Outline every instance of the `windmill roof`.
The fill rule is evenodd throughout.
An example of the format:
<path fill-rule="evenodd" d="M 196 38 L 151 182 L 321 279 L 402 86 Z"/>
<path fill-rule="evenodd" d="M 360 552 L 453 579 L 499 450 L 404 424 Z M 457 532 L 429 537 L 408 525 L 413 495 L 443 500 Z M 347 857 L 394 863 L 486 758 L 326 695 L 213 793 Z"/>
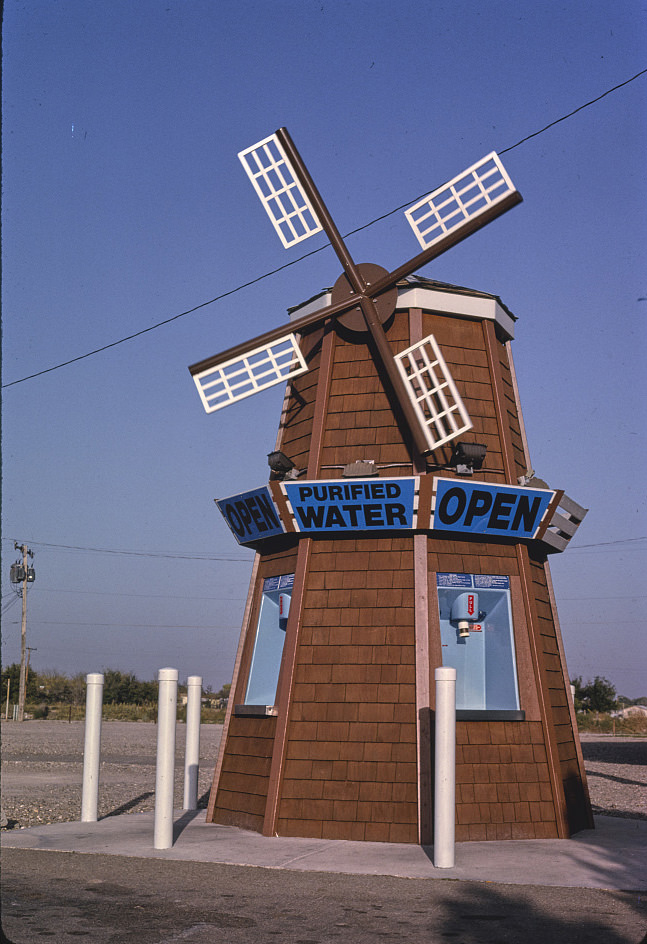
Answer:
<path fill-rule="evenodd" d="M 506 339 L 514 337 L 514 323 L 518 320 L 497 295 L 424 277 L 414 273 L 398 281 L 398 308 L 411 307 L 443 311 L 448 314 L 473 318 L 493 320 L 502 330 Z M 298 317 L 313 311 L 329 302 L 332 289 L 328 286 L 298 305 L 288 308 L 289 317 Z M 465 299 L 473 299 L 471 304 L 451 302 L 451 297 L 461 296 Z M 442 299 L 443 294 L 447 300 Z"/>
<path fill-rule="evenodd" d="M 397 283 L 398 286 L 416 286 L 472 297 L 489 299 L 497 302 L 511 319 L 516 322 L 518 318 L 502 301 L 500 296 L 493 294 L 470 288 L 427 278 L 420 275 L 414 274 L 404 278 Z"/>

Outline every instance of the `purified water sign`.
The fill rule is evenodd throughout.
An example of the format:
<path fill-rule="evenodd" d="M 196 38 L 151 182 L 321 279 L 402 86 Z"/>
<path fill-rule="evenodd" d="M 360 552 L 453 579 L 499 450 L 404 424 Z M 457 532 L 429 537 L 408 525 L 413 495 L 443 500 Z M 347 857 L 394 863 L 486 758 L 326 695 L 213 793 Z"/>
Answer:
<path fill-rule="evenodd" d="M 283 483 L 282 488 L 290 504 L 294 517 L 295 526 L 298 531 L 339 532 L 362 530 L 375 530 L 410 529 L 416 526 L 415 502 L 417 478 L 378 479 L 312 481 L 300 483 Z"/>
<path fill-rule="evenodd" d="M 552 514 L 556 493 L 551 490 L 433 477 L 433 502 L 422 501 L 423 477 L 408 477 L 295 481 L 285 481 L 268 485 L 215 502 L 239 544 L 253 546 L 287 532 L 306 534 L 420 530 L 489 535 L 517 540 L 532 540 L 547 529 L 544 519 Z M 427 495 L 431 497 L 431 483 L 426 480 Z"/>

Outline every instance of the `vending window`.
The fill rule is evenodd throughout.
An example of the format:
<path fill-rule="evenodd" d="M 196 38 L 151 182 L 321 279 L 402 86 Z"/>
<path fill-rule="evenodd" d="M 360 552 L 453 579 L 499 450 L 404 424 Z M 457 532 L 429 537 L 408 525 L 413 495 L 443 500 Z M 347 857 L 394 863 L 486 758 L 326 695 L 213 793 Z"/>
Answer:
<path fill-rule="evenodd" d="M 446 573 L 437 573 L 437 583 L 443 665 L 455 668 L 457 673 L 456 692 L 457 718 L 495 718 L 521 720 L 524 716 L 520 708 L 510 596 L 510 582 L 507 576 Z"/>
<path fill-rule="evenodd" d="M 262 596 L 256 630 L 254 646 L 242 711 L 237 705 L 237 713 L 244 714 L 258 713 L 254 709 L 266 709 L 274 706 L 285 639 L 290 602 L 295 575 L 290 574 L 266 579 L 263 584 Z"/>

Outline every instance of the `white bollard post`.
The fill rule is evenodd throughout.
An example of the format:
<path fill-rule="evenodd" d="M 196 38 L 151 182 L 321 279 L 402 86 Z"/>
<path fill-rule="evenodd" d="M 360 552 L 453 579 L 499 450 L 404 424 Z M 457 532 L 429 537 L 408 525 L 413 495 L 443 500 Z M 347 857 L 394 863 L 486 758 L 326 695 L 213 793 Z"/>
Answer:
<path fill-rule="evenodd" d="M 190 676 L 187 681 L 186 743 L 185 752 L 184 793 L 183 810 L 196 810 L 198 798 L 198 784 L 200 741 L 200 720 L 201 708 L 202 676 Z"/>
<path fill-rule="evenodd" d="M 154 830 L 154 849 L 171 849 L 173 842 L 173 816 L 175 749 L 175 736 L 177 705 L 178 670 L 171 668 L 159 669 L 158 719 Z"/>
<path fill-rule="evenodd" d="M 96 822 L 98 814 L 98 800 L 100 761 L 102 706 L 104 679 L 104 675 L 99 673 L 92 673 L 87 675 L 84 755 L 82 793 L 81 822 Z"/>
<path fill-rule="evenodd" d="M 435 785 L 434 808 L 434 835 L 433 839 L 434 863 L 435 868 L 453 868 L 455 863 L 455 776 L 456 736 L 456 669 L 448 667 L 435 668 L 436 695 L 435 710 Z"/>

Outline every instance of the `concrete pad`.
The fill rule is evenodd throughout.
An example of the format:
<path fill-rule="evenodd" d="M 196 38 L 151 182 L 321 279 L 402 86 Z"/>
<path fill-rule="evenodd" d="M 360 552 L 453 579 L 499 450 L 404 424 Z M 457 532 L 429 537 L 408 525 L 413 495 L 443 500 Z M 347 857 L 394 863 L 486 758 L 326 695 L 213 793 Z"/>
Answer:
<path fill-rule="evenodd" d="M 217 863 L 279 869 L 417 878 L 465 880 L 508 884 L 636 890 L 647 889 L 647 821 L 600 816 L 595 819 L 596 829 L 583 831 L 570 840 L 547 840 L 456 843 L 454 868 L 436 869 L 433 864 L 433 848 L 403 844 L 269 837 L 237 828 L 207 824 L 203 810 L 175 813 L 173 848 L 159 851 L 153 848 L 154 813 L 109 816 L 96 823 L 63 823 L 2 832 L 2 845 L 6 848 L 25 848 L 45 851 L 85 853 Z"/>

